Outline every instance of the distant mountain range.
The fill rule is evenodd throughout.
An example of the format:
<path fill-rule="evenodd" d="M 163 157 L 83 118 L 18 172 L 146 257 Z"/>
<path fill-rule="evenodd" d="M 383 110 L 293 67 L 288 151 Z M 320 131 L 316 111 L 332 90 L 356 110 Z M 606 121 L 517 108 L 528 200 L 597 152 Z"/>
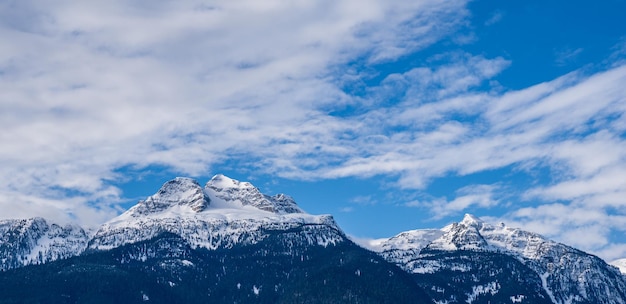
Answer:
<path fill-rule="evenodd" d="M 406 231 L 388 239 L 378 240 L 362 247 L 351 241 L 329 215 L 311 215 L 302 211 L 291 197 L 285 195 L 267 196 L 249 183 L 234 180 L 218 174 L 203 187 L 193 179 L 177 178 L 166 183 L 156 193 L 95 230 L 87 230 L 77 226 L 60 226 L 41 218 L 0 221 L 0 303 L 353 303 L 626 303 L 626 278 L 617 267 L 626 268 L 625 260 L 615 261 L 616 268 L 597 257 L 533 233 L 500 225 L 492 225 L 468 214 L 463 220 L 440 229 Z"/>

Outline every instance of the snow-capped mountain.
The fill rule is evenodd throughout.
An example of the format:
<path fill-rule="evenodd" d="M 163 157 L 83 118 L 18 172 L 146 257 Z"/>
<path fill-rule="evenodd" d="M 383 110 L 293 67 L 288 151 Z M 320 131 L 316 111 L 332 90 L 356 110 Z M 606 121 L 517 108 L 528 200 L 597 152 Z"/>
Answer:
<path fill-rule="evenodd" d="M 21 220 L 0 220 L 0 271 L 21 267 L 26 265 L 46 263 L 46 262 L 78 255 L 85 250 L 89 237 L 87 232 L 80 227 L 71 225 L 62 226 L 52 223 L 48 223 L 44 218 L 33 218 Z"/>
<path fill-rule="evenodd" d="M 128 244 L 150 239 L 166 231 L 180 236 L 195 248 L 201 247 L 206 249 L 231 248 L 236 245 L 248 245 L 257 243 L 267 237 L 269 231 L 286 231 L 298 228 L 305 232 L 290 241 L 326 246 L 344 241 L 345 237 L 330 215 L 315 216 L 303 212 L 290 197 L 284 195 L 266 196 L 249 183 L 234 180 L 222 175 L 215 175 L 203 189 L 197 181 L 187 178 L 177 178 L 164 184 L 157 193 L 140 202 L 126 212 L 104 224 L 98 229 L 89 243 L 89 250 L 106 250 Z"/>
<path fill-rule="evenodd" d="M 460 223 L 454 223 L 439 230 L 417 230 L 405 232 L 386 240 L 378 241 L 378 250 L 385 259 L 400 266 L 407 271 L 414 274 L 434 274 L 444 271 L 469 271 L 478 266 L 471 263 L 462 264 L 456 260 L 452 264 L 447 257 L 452 253 L 461 253 L 470 256 L 474 253 L 487 253 L 512 257 L 534 272 L 540 280 L 541 286 L 552 303 L 626 303 L 626 282 L 616 268 L 609 266 L 601 259 L 573 248 L 547 239 L 537 234 L 503 225 L 491 225 L 469 214 Z M 498 293 L 498 288 L 494 284 L 488 293 Z M 468 294 L 467 301 L 471 300 Z"/>

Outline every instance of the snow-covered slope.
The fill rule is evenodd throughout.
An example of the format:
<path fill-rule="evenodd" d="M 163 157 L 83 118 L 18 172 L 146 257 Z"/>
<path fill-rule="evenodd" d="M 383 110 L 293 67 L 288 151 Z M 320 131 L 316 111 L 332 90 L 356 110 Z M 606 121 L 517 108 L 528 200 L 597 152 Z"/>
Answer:
<path fill-rule="evenodd" d="M 505 226 L 504 224 L 494 225 L 486 223 L 478 218 L 468 214 L 458 223 L 454 223 L 439 230 L 415 230 L 402 233 L 381 243 L 379 252 L 386 259 L 415 274 L 436 272 L 454 267 L 446 264 L 446 260 L 428 258 L 432 252 L 442 252 L 465 251 L 498 253 L 514 257 L 531 269 L 541 278 L 543 287 L 553 303 L 626 303 L 626 283 L 616 269 L 608 265 L 601 259 L 565 245 L 546 239 L 537 234 Z"/>
<path fill-rule="evenodd" d="M 187 178 L 177 178 L 168 182 L 156 193 L 119 216 L 106 223 L 98 229 L 89 244 L 89 250 L 105 250 L 153 238 L 164 232 L 173 233 L 180 236 L 195 248 L 201 247 L 209 249 L 230 248 L 236 245 L 246 245 L 258 243 L 273 232 L 303 231 L 289 241 L 326 246 L 345 241 L 345 236 L 337 226 L 332 217 L 328 215 L 315 216 L 303 212 L 290 197 L 284 195 L 266 196 L 249 183 L 234 180 L 222 175 L 215 175 L 203 189 L 197 181 Z"/>
<path fill-rule="evenodd" d="M 270 196 L 263 194 L 249 182 L 240 182 L 220 174 L 215 176 L 206 184 L 205 189 L 207 193 L 214 196 L 214 200 L 228 203 L 225 205 L 226 207 L 239 206 L 251 206 L 261 210 L 277 214 L 303 213 L 292 198 L 284 194 L 279 194 L 274 196 Z"/>
<path fill-rule="evenodd" d="M 360 245 L 372 251 L 381 253 L 385 259 L 399 265 L 407 271 L 406 266 L 417 256 L 418 256 L 421 250 L 434 240 L 442 236 L 444 232 L 438 229 L 425 229 L 421 230 L 414 230 L 406 231 L 388 239 L 379 239 L 368 241 L 367 243 L 357 240 Z"/>
<path fill-rule="evenodd" d="M 74 256 L 81 253 L 85 250 L 89 236 L 82 228 L 70 225 L 62 226 L 53 223 L 49 223 L 42 218 L 30 218 L 32 219 L 14 220 L 0 220 L 0 271 L 21 267 L 26 265 L 43 263 L 54 260 Z"/>

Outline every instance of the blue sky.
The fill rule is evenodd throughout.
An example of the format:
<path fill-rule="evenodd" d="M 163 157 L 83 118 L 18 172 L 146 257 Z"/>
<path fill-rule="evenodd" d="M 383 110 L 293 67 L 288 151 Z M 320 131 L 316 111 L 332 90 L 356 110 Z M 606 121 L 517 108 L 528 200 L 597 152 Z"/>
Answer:
<path fill-rule="evenodd" d="M 623 20 L 626 0 L 607 0 L 600 4 L 583 1 L 477 1 L 454 0 L 382 1 L 278 1 L 108 1 L 101 3 L 58 1 L 53 4 L 27 0 L 0 2 L 0 128 L 0 180 L 0 218 L 43 216 L 57 221 L 96 225 L 115 216 L 175 176 L 191 176 L 203 183 L 216 173 L 251 182 L 268 194 L 289 193 L 308 213 L 332 213 L 348 234 L 363 238 L 387 237 L 409 229 L 439 227 L 462 218 L 464 212 L 536 232 L 610 259 L 626 257 L 626 27 Z"/>

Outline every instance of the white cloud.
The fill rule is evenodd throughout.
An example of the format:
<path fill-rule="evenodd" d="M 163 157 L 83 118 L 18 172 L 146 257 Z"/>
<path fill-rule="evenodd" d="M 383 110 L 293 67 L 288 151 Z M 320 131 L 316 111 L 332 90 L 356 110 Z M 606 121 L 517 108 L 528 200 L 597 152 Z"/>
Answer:
<path fill-rule="evenodd" d="M 453 199 L 449 200 L 445 198 L 437 198 L 432 200 L 420 201 L 412 201 L 403 205 L 407 207 L 419 207 L 428 209 L 433 216 L 434 219 L 440 219 L 452 215 L 457 215 L 470 208 L 481 208 L 483 209 L 493 207 L 499 204 L 498 194 L 497 193 L 501 189 L 496 185 L 470 185 L 457 190 Z"/>
<path fill-rule="evenodd" d="M 364 248 L 374 251 L 379 252 L 383 251 L 383 247 L 382 244 L 387 240 L 386 238 L 380 239 L 364 238 L 351 235 L 348 235 L 349 238 L 358 245 Z"/>
<path fill-rule="evenodd" d="M 623 161 L 621 149 L 615 149 L 623 144 L 623 140 L 610 127 L 616 120 L 620 120 L 626 96 L 620 86 L 626 76 L 626 65 L 587 78 L 576 73 L 520 91 L 512 92 L 499 96 L 461 92 L 449 98 L 439 99 L 435 103 L 423 102 L 419 93 L 405 97 L 403 102 L 389 108 L 377 109 L 356 118 L 355 125 L 361 126 L 358 121 L 373 121 L 357 131 L 369 136 L 378 136 L 378 141 L 354 141 L 359 153 L 340 165 L 325 170 L 325 176 L 371 175 L 394 172 L 403 174 L 402 184 L 408 187 L 422 187 L 430 179 L 450 172 L 464 175 L 486 170 L 538 161 L 557 168 L 565 166 L 566 174 L 580 175 L 584 171 L 599 170 L 598 166 L 613 166 Z M 451 79 L 447 84 L 454 86 L 456 79 Z M 455 121 L 454 115 L 465 117 Z M 456 75 L 460 78 L 466 78 L 462 73 Z M 618 114 L 617 118 L 603 119 Z"/>
<path fill-rule="evenodd" d="M 358 205 L 366 206 L 367 205 L 373 205 L 377 204 L 377 201 L 371 196 L 367 195 L 369 196 L 357 196 L 351 199 L 350 200 L 351 203 Z"/>
<path fill-rule="evenodd" d="M 344 208 L 340 208 L 339 211 L 345 213 L 350 213 L 354 211 L 354 208 L 352 207 L 342 207 Z"/>
<path fill-rule="evenodd" d="M 259 165 L 269 172 L 285 172 L 283 176 L 296 176 L 300 171 L 325 166 L 329 160 L 340 161 L 354 150 L 337 139 L 359 126 L 326 114 L 329 110 L 354 101 L 339 88 L 345 63 L 365 60 L 363 64 L 393 59 L 424 47 L 446 35 L 462 22 L 466 12 L 463 1 L 440 1 L 436 0 L 389 2 L 373 1 L 245 1 L 241 2 L 153 1 L 146 3 L 115 1 L 88 4 L 65 1 L 50 3 L 23 1 L 1 5 L 0 35 L 7 41 L 0 49 L 0 89 L 4 92 L 0 107 L 0 143 L 1 179 L 5 182 L 0 192 L 11 196 L 0 201 L 4 218 L 39 214 L 65 221 L 72 210 L 92 210 L 83 221 L 98 222 L 109 216 L 119 194 L 109 186 L 121 177 L 114 173 L 118 167 L 161 165 L 186 174 L 205 174 L 212 165 L 235 155 L 261 160 Z M 23 213 L 18 206 L 44 205 Z M 51 189 L 57 189 L 49 201 Z"/>
<path fill-rule="evenodd" d="M 622 259 L 625 255 L 626 257 L 626 244 L 611 244 L 607 246 L 606 246 L 600 251 L 596 252 L 599 256 L 603 257 L 607 262 L 613 261 L 617 259 Z"/>
<path fill-rule="evenodd" d="M 555 60 L 555 64 L 558 66 L 564 66 L 575 61 L 580 54 L 584 51 L 583 48 L 578 48 L 574 49 L 570 48 L 565 48 L 567 49 L 560 50 L 555 52 L 556 59 Z"/>
<path fill-rule="evenodd" d="M 492 13 L 491 17 L 484 22 L 484 23 L 486 26 L 490 26 L 495 24 L 501 21 L 505 15 L 505 12 L 499 10 Z"/>

